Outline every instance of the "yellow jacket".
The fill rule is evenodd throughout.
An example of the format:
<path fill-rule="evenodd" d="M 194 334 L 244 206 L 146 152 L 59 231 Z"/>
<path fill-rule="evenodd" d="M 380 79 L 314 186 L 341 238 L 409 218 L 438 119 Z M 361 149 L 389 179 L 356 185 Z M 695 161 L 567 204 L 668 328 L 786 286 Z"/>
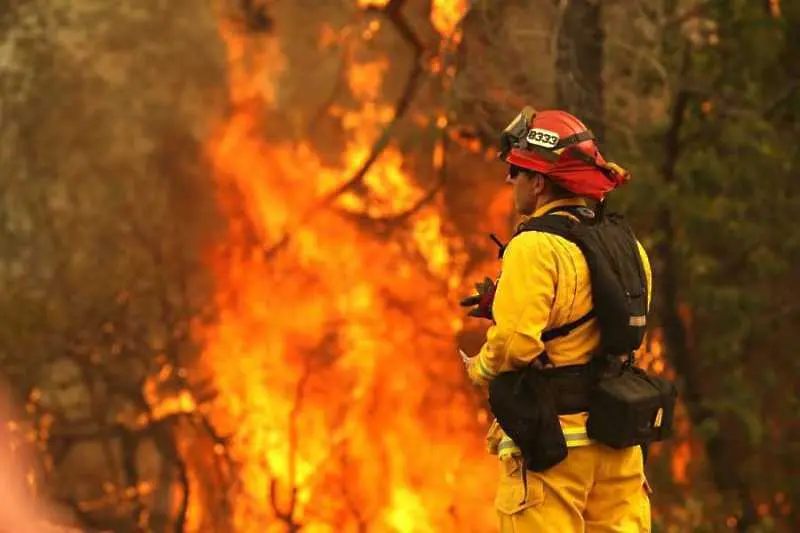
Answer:
<path fill-rule="evenodd" d="M 522 368 L 545 350 L 555 366 L 587 363 L 600 344 L 600 331 L 596 320 L 591 320 L 566 335 L 543 344 L 541 337 L 543 331 L 564 325 L 586 315 L 592 309 L 592 297 L 588 266 L 579 248 L 573 243 L 561 237 L 543 232 L 529 231 L 515 236 L 506 247 L 492 309 L 495 322 L 487 331 L 487 339 L 478 355 L 470 360 L 468 374 L 476 384 L 485 385 L 501 372 Z M 568 446 L 582 446 L 590 443 L 585 430 L 586 413 L 559 416 Z M 517 451 L 511 441 L 503 435 L 495 421 L 489 435 L 490 451 L 503 455 Z M 552 202 L 537 209 L 532 217 L 541 216 L 556 207 L 564 206 L 587 205 L 582 199 L 565 199 Z M 639 246 L 646 277 L 649 303 L 652 287 L 651 269 L 647 255 L 643 248 Z"/>

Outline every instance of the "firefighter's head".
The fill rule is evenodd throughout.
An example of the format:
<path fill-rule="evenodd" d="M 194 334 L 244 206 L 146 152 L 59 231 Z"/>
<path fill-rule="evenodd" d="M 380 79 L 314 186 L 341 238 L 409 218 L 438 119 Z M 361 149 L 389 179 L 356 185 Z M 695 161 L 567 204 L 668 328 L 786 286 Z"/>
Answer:
<path fill-rule="evenodd" d="M 571 114 L 558 110 L 535 111 L 527 106 L 502 132 L 499 157 L 509 165 L 509 181 L 514 183 L 516 208 L 522 214 L 529 214 L 545 201 L 566 196 L 576 196 L 598 201 L 604 200 L 606 194 L 628 180 L 630 175 L 619 166 L 604 159 L 597 146 L 594 136 L 583 123 Z"/>
<path fill-rule="evenodd" d="M 515 208 L 519 215 L 531 215 L 540 206 L 553 200 L 576 197 L 578 195 L 566 189 L 545 174 L 510 164 L 506 181 L 513 185 L 513 193 Z"/>

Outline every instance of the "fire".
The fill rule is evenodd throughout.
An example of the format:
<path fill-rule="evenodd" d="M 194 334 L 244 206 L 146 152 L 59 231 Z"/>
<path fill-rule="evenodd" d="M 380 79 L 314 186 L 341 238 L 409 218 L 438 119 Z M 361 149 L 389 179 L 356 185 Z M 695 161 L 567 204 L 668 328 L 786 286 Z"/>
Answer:
<path fill-rule="evenodd" d="M 384 7 L 388 4 L 390 0 L 357 0 L 357 7 L 362 8 L 375 7 L 380 8 Z"/>
<path fill-rule="evenodd" d="M 205 342 L 203 360 L 220 392 L 210 415 L 220 432 L 231 436 L 227 451 L 238 465 L 240 485 L 232 496 L 234 529 L 239 533 L 293 531 L 372 531 L 417 532 L 486 531 L 496 527 L 491 503 L 496 479 L 495 464 L 486 456 L 481 437 L 488 418 L 466 384 L 453 339 L 462 326 L 461 311 L 454 303 L 465 285 L 466 245 L 443 216 L 444 206 L 426 181 L 410 173 L 405 154 L 391 142 L 355 186 L 344 186 L 360 169 L 394 117 L 394 109 L 380 98 L 389 60 L 352 62 L 347 73 L 347 86 L 357 105 L 330 109 L 330 114 L 339 121 L 346 140 L 338 164 L 325 163 L 318 149 L 319 138 L 296 142 L 267 140 L 262 133 L 264 119 L 276 96 L 274 81 L 285 66 L 279 44 L 265 37 L 257 45 L 225 30 L 231 68 L 229 79 L 233 113 L 209 140 L 207 149 L 230 217 L 228 243 L 211 255 L 217 282 L 218 321 L 199 332 Z M 466 1 L 434 1 L 430 20 L 448 43 L 459 40 L 457 25 L 466 10 Z M 430 169 L 434 174 L 444 168 L 447 117 L 437 109 L 412 115 L 414 122 L 435 125 L 443 134 L 432 146 Z M 643 355 L 655 372 L 668 372 L 657 330 Z M 508 194 L 496 197 L 488 214 L 502 227 L 510 204 Z M 164 406 L 165 413 L 192 409 L 192 399 L 179 394 Z M 679 478 L 691 458 L 691 450 L 680 448 L 673 466 Z M 189 523 L 202 531 L 202 511 L 194 506 Z M 359 0 L 360 7 L 384 7 L 388 2 Z M 329 27 L 322 40 L 335 39 Z"/>
<path fill-rule="evenodd" d="M 469 9 L 471 3 L 470 0 L 432 0 L 431 7 L 430 20 L 435 29 L 443 36 L 450 36 L 454 31 L 457 25 Z M 356 2 L 359 8 L 382 8 L 389 4 L 389 0 L 357 0 Z"/>
<path fill-rule="evenodd" d="M 658 375 L 663 375 L 670 379 L 674 379 L 674 370 L 667 367 L 665 356 L 665 349 L 663 335 L 663 331 L 659 328 L 655 328 L 647 334 L 640 350 L 636 355 L 637 364 L 648 371 Z"/>
<path fill-rule="evenodd" d="M 679 397 L 676 407 L 673 426 L 673 436 L 668 445 L 670 449 L 669 464 L 673 482 L 678 485 L 688 485 L 692 479 L 692 462 L 699 462 L 697 456 L 701 449 L 697 436 L 693 434 L 691 421 L 685 403 Z M 662 375 L 668 379 L 675 380 L 676 376 L 675 370 L 667 362 L 665 357 L 666 353 L 663 330 L 659 328 L 655 328 L 648 333 L 641 349 L 636 355 L 637 365 L 653 374 Z M 687 306 L 682 306 L 681 311 L 681 316 L 688 329 L 691 327 L 691 317 Z M 656 443 L 651 447 L 650 456 L 655 457 L 660 456 L 664 449 L 664 443 Z"/>
<path fill-rule="evenodd" d="M 470 6 L 470 0 L 433 0 L 431 7 L 431 21 L 437 31 L 443 35 L 451 35 L 457 25 L 466 13 Z"/>
<path fill-rule="evenodd" d="M 348 139 L 339 166 L 325 165 L 312 143 L 266 142 L 260 132 L 261 110 L 271 102 L 275 89 L 263 86 L 265 67 L 250 71 L 256 82 L 237 67 L 233 69 L 231 94 L 237 110 L 209 141 L 208 152 L 223 191 L 237 191 L 222 199 L 231 206 L 230 242 L 211 259 L 217 276 L 219 317 L 214 326 L 201 332 L 206 343 L 203 359 L 220 393 L 211 416 L 222 433 L 231 434 L 230 453 L 240 466 L 241 489 L 234 500 L 234 525 L 237 532 L 304 531 L 383 531 L 414 532 L 485 531 L 495 525 L 491 502 L 495 472 L 484 451 L 478 405 L 465 380 L 453 340 L 462 323 L 456 302 L 466 259 L 463 242 L 441 214 L 443 205 L 433 196 L 423 205 L 428 189 L 406 170 L 403 152 L 390 144 L 357 186 L 333 198 L 329 196 L 358 171 L 394 112 L 379 100 L 386 61 L 356 64 L 348 72 L 349 88 L 360 104 L 352 109 L 333 109 Z M 226 34 L 233 62 L 246 51 L 235 35 Z M 390 238 L 371 230 L 377 223 L 393 227 Z"/>

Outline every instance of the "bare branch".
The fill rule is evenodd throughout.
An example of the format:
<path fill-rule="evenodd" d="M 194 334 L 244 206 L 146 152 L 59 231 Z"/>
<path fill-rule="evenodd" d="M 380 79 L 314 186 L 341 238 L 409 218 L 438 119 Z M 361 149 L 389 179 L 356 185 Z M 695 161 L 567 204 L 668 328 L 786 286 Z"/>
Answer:
<path fill-rule="evenodd" d="M 403 223 L 412 217 L 432 201 L 435 197 L 443 188 L 445 184 L 444 178 L 440 177 L 432 188 L 425 193 L 413 204 L 406 209 L 397 213 L 380 216 L 373 216 L 366 213 L 359 213 L 343 210 L 337 210 L 341 215 L 348 217 L 360 222 L 366 222 L 381 225 L 381 230 L 385 231 L 396 225 Z"/>
<path fill-rule="evenodd" d="M 368 156 L 353 175 L 347 180 L 325 195 L 309 210 L 300 219 L 298 224 L 303 225 L 307 223 L 322 209 L 328 207 L 343 194 L 350 191 L 360 184 L 371 168 L 389 144 L 391 140 L 397 125 L 404 115 L 417 93 L 420 78 L 423 72 L 423 62 L 424 46 L 422 42 L 414 32 L 401 12 L 406 0 L 392 0 L 382 9 L 373 6 L 367 7 L 367 12 L 377 12 L 388 18 L 395 28 L 412 49 L 413 59 L 412 66 L 401 95 L 394 105 L 393 116 L 373 145 Z M 266 257 L 271 257 L 287 244 L 290 238 L 290 232 L 286 232 L 276 243 L 266 248 L 264 253 Z"/>
<path fill-rule="evenodd" d="M 424 50 L 423 45 L 401 13 L 401 9 L 406 0 L 391 0 L 380 12 L 390 20 L 399 33 L 412 48 L 413 56 L 412 67 L 401 95 L 395 104 L 393 117 L 373 146 L 369 155 L 352 177 L 324 197 L 320 203 L 319 207 L 325 207 L 334 201 L 342 194 L 349 191 L 361 182 L 371 167 L 388 145 L 396 126 L 407 110 L 416 93 L 419 79 L 423 71 L 423 65 L 422 58 Z M 375 7 L 368 10 L 377 10 Z"/>
<path fill-rule="evenodd" d="M 176 450 L 176 453 L 174 459 L 178 472 L 178 477 L 181 488 L 181 499 L 175 526 L 175 533 L 183 533 L 185 528 L 188 517 L 188 510 L 190 495 L 190 484 L 189 484 L 187 467 L 186 463 L 179 457 Z"/>
<path fill-rule="evenodd" d="M 121 441 L 123 469 L 127 486 L 132 487 L 137 487 L 140 481 L 136 457 L 139 446 L 139 441 L 137 437 L 127 432 L 123 432 Z M 138 491 L 135 491 L 132 517 L 135 525 L 141 524 L 145 508 Z"/>

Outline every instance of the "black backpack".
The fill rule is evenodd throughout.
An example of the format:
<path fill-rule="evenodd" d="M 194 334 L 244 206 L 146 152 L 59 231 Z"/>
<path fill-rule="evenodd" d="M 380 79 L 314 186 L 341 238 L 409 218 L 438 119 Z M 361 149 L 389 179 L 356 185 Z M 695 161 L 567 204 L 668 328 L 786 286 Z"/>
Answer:
<path fill-rule="evenodd" d="M 569 206 L 555 208 L 543 216 L 530 219 L 519 227 L 515 235 L 528 231 L 540 231 L 560 236 L 576 244 L 587 260 L 592 288 L 593 310 L 569 324 L 543 332 L 542 341 L 549 341 L 567 334 L 596 316 L 601 332 L 601 348 L 590 363 L 565 367 L 547 368 L 532 364 L 520 370 L 502 373 L 489 384 L 489 403 L 499 424 L 521 450 L 528 468 L 537 471 L 547 470 L 567 457 L 567 444 L 559 425 L 558 415 L 588 410 L 587 431 L 589 437 L 614 448 L 641 445 L 645 450 L 647 443 L 662 440 L 670 435 L 677 392 L 672 383 L 660 377 L 652 376 L 633 366 L 633 352 L 640 347 L 645 334 L 648 305 L 647 282 L 636 238 L 622 216 L 617 214 L 598 216 L 586 207 Z M 625 364 L 606 364 L 622 356 L 627 355 Z M 548 358 L 544 353 L 535 360 L 539 363 Z"/>
<path fill-rule="evenodd" d="M 528 231 L 542 231 L 560 236 L 576 244 L 580 249 L 588 264 L 592 289 L 593 307 L 590 313 L 569 324 L 545 333 L 544 341 L 565 335 L 591 318 L 597 318 L 601 332 L 601 350 L 606 355 L 620 355 L 632 353 L 640 347 L 645 334 L 648 303 L 647 282 L 636 239 L 631 229 L 622 216 L 614 213 L 599 217 L 590 209 L 583 207 L 568 206 L 555 208 L 543 216 L 531 219 L 518 228 L 516 234 Z M 567 212 L 578 219 L 563 215 L 558 212 Z"/>

